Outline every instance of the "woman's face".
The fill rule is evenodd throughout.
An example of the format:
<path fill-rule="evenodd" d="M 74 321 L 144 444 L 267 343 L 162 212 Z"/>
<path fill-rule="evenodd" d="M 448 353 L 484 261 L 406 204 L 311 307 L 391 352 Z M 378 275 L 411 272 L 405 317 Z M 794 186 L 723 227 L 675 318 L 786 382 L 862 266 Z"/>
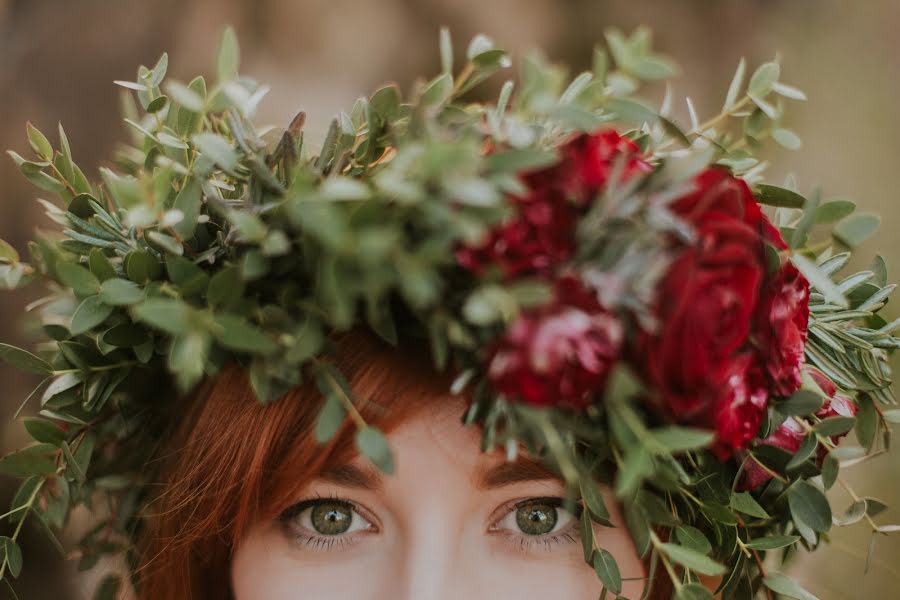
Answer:
<path fill-rule="evenodd" d="M 295 505 L 272 522 L 261 522 L 252 527 L 233 557 L 231 578 L 236 600 L 326 599 L 331 600 L 431 600 L 456 598 L 565 599 L 597 599 L 603 589 L 594 571 L 584 562 L 577 517 L 560 507 L 565 488 L 538 465 L 524 458 L 508 464 L 503 455 L 481 453 L 479 431 L 460 424 L 461 403 L 446 403 L 401 425 L 388 436 L 396 461 L 395 475 L 384 476 L 362 457 L 329 470 L 318 479 L 298 486 Z M 639 597 L 644 569 L 625 528 L 595 526 L 598 543 L 615 555 L 621 569 L 625 596 Z M 614 524 L 621 525 L 621 517 L 613 502 L 608 502 Z"/>

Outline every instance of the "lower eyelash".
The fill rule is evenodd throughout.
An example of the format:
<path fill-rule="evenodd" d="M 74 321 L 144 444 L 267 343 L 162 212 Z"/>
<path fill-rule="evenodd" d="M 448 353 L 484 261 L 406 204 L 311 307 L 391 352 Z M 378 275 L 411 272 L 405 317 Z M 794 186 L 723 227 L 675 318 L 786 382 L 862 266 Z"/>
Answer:
<path fill-rule="evenodd" d="M 561 545 L 577 543 L 580 539 L 580 534 L 575 529 L 558 533 L 553 535 L 529 537 L 513 534 L 503 534 L 515 539 L 508 540 L 515 546 L 517 550 L 527 555 L 536 551 L 541 552 L 550 552 L 556 547 Z"/>
<path fill-rule="evenodd" d="M 315 551 L 324 551 L 331 550 L 335 548 L 341 548 L 353 542 L 353 536 L 319 536 L 295 535 L 295 539 L 301 544 Z"/>

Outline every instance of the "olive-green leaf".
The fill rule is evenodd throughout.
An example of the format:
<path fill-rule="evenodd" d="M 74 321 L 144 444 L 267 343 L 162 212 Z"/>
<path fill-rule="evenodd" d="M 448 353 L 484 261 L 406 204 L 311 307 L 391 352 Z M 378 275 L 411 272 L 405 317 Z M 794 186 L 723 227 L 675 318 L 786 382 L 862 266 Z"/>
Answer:
<path fill-rule="evenodd" d="M 157 298 L 152 298 L 132 307 L 132 313 L 136 318 L 173 335 L 181 335 L 190 329 L 190 307 L 185 303 L 175 299 Z"/>
<path fill-rule="evenodd" d="M 826 532 L 830 529 L 832 522 L 832 516 L 830 506 L 827 499 L 819 489 L 806 481 L 801 480 L 794 484 L 787 492 L 788 502 L 792 516 L 801 523 L 818 532 Z"/>
<path fill-rule="evenodd" d="M 58 447 L 67 437 L 66 433 L 55 424 L 43 418 L 32 417 L 28 417 L 23 420 L 24 427 L 33 439 L 39 442 L 51 444 Z"/>
<path fill-rule="evenodd" d="M 745 544 L 748 548 L 759 550 L 772 550 L 792 545 L 800 539 L 800 536 L 795 536 L 776 536 L 760 538 L 750 541 Z"/>
<path fill-rule="evenodd" d="M 713 440 L 715 436 L 714 432 L 707 430 L 686 427 L 672 426 L 662 428 L 651 431 L 651 434 L 654 440 L 672 453 L 680 452 L 702 448 L 708 446 Z"/>
<path fill-rule="evenodd" d="M 818 600 L 817 597 L 802 588 L 799 583 L 783 574 L 778 572 L 771 571 L 763 579 L 763 584 L 769 589 L 779 594 L 798 600 Z"/>
<path fill-rule="evenodd" d="M 806 201 L 804 197 L 796 192 L 788 189 L 772 185 L 761 184 L 757 186 L 755 197 L 760 203 L 772 206 L 794 208 L 802 209 Z"/>
<path fill-rule="evenodd" d="M 843 244 L 851 248 L 857 247 L 868 239 L 879 228 L 882 219 L 877 214 L 862 212 L 850 215 L 835 225 L 832 233 L 833 237 Z"/>
<path fill-rule="evenodd" d="M 97 278 L 91 271 L 84 267 L 73 263 L 59 262 L 56 266 L 56 270 L 61 282 L 65 285 L 73 289 L 74 293 L 79 296 L 88 296 L 99 292 L 100 284 Z"/>
<path fill-rule="evenodd" d="M 102 323 L 112 314 L 114 307 L 108 304 L 104 303 L 100 296 L 96 294 L 87 297 L 78 306 L 72 316 L 70 327 L 70 331 L 72 335 L 78 335 L 87 331 Z"/>
<path fill-rule="evenodd" d="M 370 426 L 365 426 L 358 430 L 356 436 L 356 444 L 361 453 L 368 458 L 383 472 L 387 474 L 393 474 L 395 467 L 393 454 L 386 438 L 380 430 Z"/>
<path fill-rule="evenodd" d="M 240 52 L 237 37 L 234 29 L 230 26 L 225 28 L 220 37 L 219 44 L 216 56 L 216 70 L 219 82 L 225 82 L 236 78 L 238 74 L 240 59 Z"/>
<path fill-rule="evenodd" d="M 208 132 L 196 134 L 192 137 L 192 141 L 202 154 L 206 156 L 224 170 L 231 173 L 236 167 L 238 163 L 238 156 L 231 144 L 223 136 Z"/>
<path fill-rule="evenodd" d="M 689 548 L 706 555 L 713 549 L 704 533 L 695 527 L 688 525 L 680 525 L 675 530 L 675 534 L 678 541 L 681 545 Z"/>
<path fill-rule="evenodd" d="M 731 504 L 734 510 L 755 517 L 763 519 L 769 518 L 769 514 L 759 504 L 748 492 L 741 492 L 739 493 L 733 493 L 731 499 Z"/>
<path fill-rule="evenodd" d="M 671 560 L 695 572 L 711 576 L 720 575 L 725 573 L 725 567 L 705 555 L 686 547 L 671 543 L 663 543 L 659 547 Z"/>
<path fill-rule="evenodd" d="M 4 556 L 10 572 L 13 577 L 17 578 L 21 572 L 23 564 L 23 557 L 21 549 L 17 543 L 12 539 L 3 535 L 0 539 L 0 546 L 2 546 Z"/>
<path fill-rule="evenodd" d="M 620 594 L 622 587 L 622 582 L 619 568 L 615 559 L 611 553 L 604 549 L 600 548 L 593 553 L 592 562 L 595 571 L 603 584 L 605 588 L 616 594 Z"/>
<path fill-rule="evenodd" d="M 37 356 L 23 349 L 4 343 L 0 343 L 0 359 L 19 369 L 38 374 L 48 374 L 52 372 L 53 368 L 49 363 Z"/>
<path fill-rule="evenodd" d="M 114 306 L 124 306 L 136 304 L 140 302 L 144 299 L 144 291 L 139 285 L 132 281 L 119 278 L 105 280 L 101 285 L 99 299 L 106 304 Z"/>
<path fill-rule="evenodd" d="M 231 314 L 220 313 L 214 316 L 214 320 L 219 327 L 213 332 L 217 340 L 224 346 L 234 351 L 267 354 L 279 349 L 272 337 L 243 317 Z"/>
<path fill-rule="evenodd" d="M 21 478 L 37 475 L 42 476 L 50 475 L 56 472 L 57 467 L 53 457 L 58 450 L 54 445 L 47 443 L 38 443 L 13 452 L 0 459 L 0 473 Z"/>
<path fill-rule="evenodd" d="M 26 125 L 26 131 L 28 140 L 34 151 L 45 160 L 52 160 L 54 152 L 51 144 L 45 135 L 29 122 Z"/>
<path fill-rule="evenodd" d="M 824 404 L 824 398 L 820 395 L 810 390 L 802 389 L 796 392 L 786 399 L 776 404 L 776 408 L 779 413 L 788 416 L 803 416 L 812 414 L 818 410 Z"/>
<path fill-rule="evenodd" d="M 329 393 L 325 397 L 326 399 L 319 413 L 316 424 L 315 431 L 316 438 L 319 443 L 323 443 L 328 441 L 337 433 L 344 421 L 346 413 L 343 402 L 334 394 Z"/>
<path fill-rule="evenodd" d="M 694 582 L 684 585 L 676 591 L 674 598 L 677 600 L 713 600 L 714 596 L 710 590 L 702 584 Z"/>

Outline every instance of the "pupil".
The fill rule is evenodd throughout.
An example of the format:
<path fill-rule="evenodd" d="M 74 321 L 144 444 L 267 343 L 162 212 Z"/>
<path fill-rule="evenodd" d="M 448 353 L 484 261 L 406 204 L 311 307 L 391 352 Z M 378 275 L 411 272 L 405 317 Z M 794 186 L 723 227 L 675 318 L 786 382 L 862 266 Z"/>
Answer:
<path fill-rule="evenodd" d="M 556 506 L 545 502 L 523 504 L 518 507 L 516 515 L 517 525 L 524 534 L 537 536 L 546 534 L 552 531 L 557 523 L 558 519 L 558 514 Z"/>
<path fill-rule="evenodd" d="M 318 533 L 325 535 L 339 535 L 344 533 L 349 529 L 352 522 L 352 508 L 345 503 L 337 502 L 323 502 L 312 507 L 311 514 L 311 521 L 314 528 Z"/>

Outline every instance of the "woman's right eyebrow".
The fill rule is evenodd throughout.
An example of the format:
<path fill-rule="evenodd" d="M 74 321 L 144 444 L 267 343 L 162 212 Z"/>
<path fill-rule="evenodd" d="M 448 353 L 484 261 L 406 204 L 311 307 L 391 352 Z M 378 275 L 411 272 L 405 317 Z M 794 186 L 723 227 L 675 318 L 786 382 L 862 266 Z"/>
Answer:
<path fill-rule="evenodd" d="M 332 466 L 324 469 L 318 478 L 327 482 L 346 487 L 361 489 L 374 490 L 380 489 L 383 483 L 383 479 L 379 471 L 373 467 L 362 467 L 351 464 L 341 464 Z"/>

